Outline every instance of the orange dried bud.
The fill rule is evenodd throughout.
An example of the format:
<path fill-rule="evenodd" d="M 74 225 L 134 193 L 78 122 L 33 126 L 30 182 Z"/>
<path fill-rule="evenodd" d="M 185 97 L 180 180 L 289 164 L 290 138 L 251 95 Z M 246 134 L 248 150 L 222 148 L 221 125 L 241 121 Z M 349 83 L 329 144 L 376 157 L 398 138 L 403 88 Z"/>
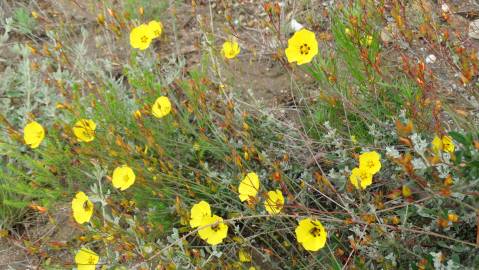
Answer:
<path fill-rule="evenodd" d="M 111 10 L 113 9 L 108 8 L 107 10 L 109 15 L 112 17 L 116 18 L 116 14 L 115 11 Z"/>
<path fill-rule="evenodd" d="M 400 136 L 407 137 L 413 131 L 414 127 L 413 123 L 410 119 L 407 124 L 403 124 L 401 121 L 397 120 L 396 121 L 396 126 L 397 132 Z"/>
<path fill-rule="evenodd" d="M 400 220 L 398 216 L 393 216 L 391 219 L 391 223 L 395 225 L 399 224 L 400 222 Z"/>
<path fill-rule="evenodd" d="M 34 210 L 38 211 L 39 213 L 43 213 L 42 214 L 47 212 L 47 208 L 41 206 L 34 203 L 31 203 L 29 207 Z"/>
<path fill-rule="evenodd" d="M 451 191 L 449 187 L 447 187 L 442 189 L 441 189 L 439 193 L 443 196 L 445 197 L 449 197 L 451 195 Z"/>
<path fill-rule="evenodd" d="M 424 259 L 424 258 L 420 260 L 418 264 L 418 269 L 422 270 L 426 269 L 426 267 L 428 263 L 427 259 Z"/>
<path fill-rule="evenodd" d="M 140 110 L 136 110 L 134 113 L 134 117 L 137 119 L 140 119 L 142 116 L 142 114 Z"/>
<path fill-rule="evenodd" d="M 97 17 L 97 23 L 101 25 L 103 25 L 105 22 L 105 18 L 103 14 L 98 14 Z"/>
<path fill-rule="evenodd" d="M 337 257 L 339 257 L 344 255 L 345 253 L 341 248 L 337 248 L 335 251 L 336 258 Z"/>
<path fill-rule="evenodd" d="M 451 176 L 449 174 L 444 180 L 444 185 L 449 186 L 453 184 L 453 180 Z"/>
<path fill-rule="evenodd" d="M 443 228 L 445 228 L 449 227 L 449 220 L 441 218 L 438 221 L 438 225 Z"/>

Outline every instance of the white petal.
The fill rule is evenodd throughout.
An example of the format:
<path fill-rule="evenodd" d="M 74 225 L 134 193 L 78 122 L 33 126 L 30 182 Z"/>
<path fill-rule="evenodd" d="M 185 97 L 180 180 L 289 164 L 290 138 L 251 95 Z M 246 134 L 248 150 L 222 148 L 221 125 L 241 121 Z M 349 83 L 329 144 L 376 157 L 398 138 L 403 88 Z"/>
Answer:
<path fill-rule="evenodd" d="M 294 32 L 298 31 L 304 27 L 303 25 L 299 23 L 294 19 L 292 19 L 291 22 L 291 28 Z"/>

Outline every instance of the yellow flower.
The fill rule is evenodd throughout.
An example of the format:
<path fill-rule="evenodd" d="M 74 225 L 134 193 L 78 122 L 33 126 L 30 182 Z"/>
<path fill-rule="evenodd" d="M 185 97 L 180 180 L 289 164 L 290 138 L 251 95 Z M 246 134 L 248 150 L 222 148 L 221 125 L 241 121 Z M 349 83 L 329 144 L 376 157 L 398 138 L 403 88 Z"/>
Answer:
<path fill-rule="evenodd" d="M 351 138 L 351 142 L 354 144 L 357 144 L 358 143 L 357 139 L 355 135 L 351 135 L 350 138 Z"/>
<path fill-rule="evenodd" d="M 345 28 L 344 32 L 345 32 L 346 35 L 351 36 L 352 32 L 349 28 Z"/>
<path fill-rule="evenodd" d="M 32 149 L 36 148 L 40 145 L 43 140 L 45 136 L 45 131 L 41 124 L 35 121 L 33 121 L 29 123 L 24 127 L 24 138 L 25 144 L 29 145 Z"/>
<path fill-rule="evenodd" d="M 274 215 L 274 214 L 278 214 L 282 209 L 284 204 L 284 198 L 281 191 L 280 190 L 276 190 L 274 191 L 270 191 L 267 193 L 267 197 L 264 203 L 265 208 L 268 213 Z"/>
<path fill-rule="evenodd" d="M 238 255 L 239 257 L 239 261 L 242 262 L 251 262 L 251 254 L 250 254 L 244 250 L 242 249 L 240 249 Z"/>
<path fill-rule="evenodd" d="M 200 201 L 200 202 L 194 205 L 191 209 L 191 213 L 190 217 L 191 217 L 190 221 L 190 225 L 193 229 L 200 226 L 204 223 L 204 219 L 207 218 L 211 217 L 211 211 L 210 206 L 207 202 L 203 201 Z"/>
<path fill-rule="evenodd" d="M 373 41 L 373 37 L 370 35 L 368 35 L 364 37 L 360 40 L 361 45 L 365 46 L 369 46 L 371 45 Z"/>
<path fill-rule="evenodd" d="M 359 158 L 359 168 L 364 169 L 366 169 L 369 173 L 374 174 L 378 172 L 381 168 L 381 164 L 380 160 L 381 156 L 375 151 L 370 151 L 372 152 L 367 152 L 360 155 Z"/>
<path fill-rule="evenodd" d="M 302 244 L 305 249 L 311 251 L 316 251 L 324 247 L 327 237 L 327 233 L 319 220 L 312 220 L 310 217 L 305 219 L 301 220 L 295 230 L 297 241 Z"/>
<path fill-rule="evenodd" d="M 141 25 L 132 29 L 130 33 L 130 45 L 134 48 L 141 49 L 139 50 L 144 50 L 148 48 L 151 43 L 152 39 L 156 36 L 153 30 L 148 25 L 144 24 Z"/>
<path fill-rule="evenodd" d="M 72 201 L 72 206 L 73 216 L 76 222 L 80 224 L 82 224 L 86 222 L 89 222 L 93 213 L 94 207 L 93 209 L 93 204 L 85 193 L 81 191 L 77 193 Z"/>
<path fill-rule="evenodd" d="M 76 254 L 75 258 L 75 262 L 77 265 L 77 269 L 80 270 L 95 270 L 97 264 L 99 260 L 99 256 L 96 253 L 89 249 L 85 248 L 81 248 Z"/>
<path fill-rule="evenodd" d="M 222 218 L 216 215 L 214 215 L 209 217 L 205 217 L 201 226 L 212 225 L 197 231 L 201 239 L 205 240 L 208 244 L 212 245 L 216 245 L 222 242 L 224 238 L 226 238 L 228 230 L 228 226 L 224 223 Z"/>
<path fill-rule="evenodd" d="M 459 219 L 458 215 L 457 215 L 454 213 L 449 213 L 448 216 L 448 220 L 452 222 L 457 222 Z"/>
<path fill-rule="evenodd" d="M 372 179 L 373 175 L 366 169 L 359 168 L 355 167 L 351 172 L 349 179 L 352 185 L 356 187 L 358 189 L 364 189 L 368 186 L 372 184 Z"/>
<path fill-rule="evenodd" d="M 88 119 L 81 119 L 74 124 L 73 131 L 74 135 L 77 137 L 78 141 L 86 142 L 90 142 L 94 140 L 95 136 L 95 133 L 96 125 L 92 120 Z"/>
<path fill-rule="evenodd" d="M 436 154 L 438 154 L 443 148 L 443 144 L 441 139 L 436 135 L 433 140 L 431 144 L 432 144 L 432 151 Z"/>
<path fill-rule="evenodd" d="M 318 52 L 318 44 L 314 33 L 308 30 L 303 28 L 295 33 L 288 41 L 288 47 L 285 51 L 287 58 L 289 63 L 295 62 L 299 65 L 311 62 L 313 58 Z"/>
<path fill-rule="evenodd" d="M 242 202 L 247 200 L 251 197 L 256 197 L 257 194 L 259 189 L 259 178 L 257 174 L 253 172 L 249 172 L 241 182 L 238 188 L 239 196 L 239 197 Z"/>
<path fill-rule="evenodd" d="M 115 188 L 119 188 L 122 192 L 128 188 L 132 185 L 134 184 L 136 176 L 132 169 L 126 165 L 122 165 L 124 166 L 117 167 L 113 172 L 112 179 L 112 183 Z"/>
<path fill-rule="evenodd" d="M 235 41 L 225 41 L 222 46 L 221 53 L 225 58 L 230 59 L 234 58 L 240 53 L 240 49 L 239 44 Z"/>
<path fill-rule="evenodd" d="M 407 185 L 403 185 L 402 188 L 402 195 L 406 198 L 410 197 L 412 195 L 412 191 L 411 190 Z"/>
<path fill-rule="evenodd" d="M 152 107 L 152 114 L 157 118 L 161 118 L 169 114 L 172 106 L 170 100 L 165 96 L 162 96 L 158 97 Z"/>
<path fill-rule="evenodd" d="M 443 136 L 442 139 L 442 143 L 444 151 L 450 153 L 454 152 L 455 148 L 455 146 L 451 137 L 449 136 Z"/>
<path fill-rule="evenodd" d="M 153 20 L 148 23 L 148 26 L 153 33 L 153 38 L 156 38 L 160 36 L 162 32 L 163 28 L 162 22 Z"/>

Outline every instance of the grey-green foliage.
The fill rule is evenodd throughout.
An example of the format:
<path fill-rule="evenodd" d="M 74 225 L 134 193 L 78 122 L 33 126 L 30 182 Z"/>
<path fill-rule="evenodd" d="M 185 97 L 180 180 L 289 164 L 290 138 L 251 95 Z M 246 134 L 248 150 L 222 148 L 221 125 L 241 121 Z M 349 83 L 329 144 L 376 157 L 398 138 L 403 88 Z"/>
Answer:
<path fill-rule="evenodd" d="M 13 13 L 13 19 L 15 30 L 22 34 L 30 34 L 34 31 L 37 24 L 35 20 L 32 16 L 30 12 L 26 9 L 22 7 L 18 7 L 20 8 L 15 9 Z"/>
<path fill-rule="evenodd" d="M 17 130 L 21 132 L 23 126 L 28 122 L 34 119 L 46 126 L 54 119 L 55 111 L 55 105 L 59 100 L 56 90 L 45 82 L 48 64 L 47 60 L 39 59 L 34 56 L 26 45 L 15 40 L 12 35 L 18 29 L 19 25 L 28 26 L 27 22 L 23 21 L 25 14 L 18 11 L 15 18 L 8 18 L 1 22 L 1 26 L 5 31 L 0 37 L 0 47 L 2 51 L 0 58 L 0 108 L 0 114 Z M 30 187 L 28 181 L 22 181 L 28 178 L 30 171 L 24 168 L 29 164 L 34 166 L 34 159 L 28 160 L 24 158 L 20 164 L 13 153 L 19 153 L 16 151 L 12 152 L 12 143 L 6 129 L 2 128 L 0 132 L 0 185 L 7 188 L 0 188 L 0 227 L 6 226 L 5 224 L 11 222 L 14 215 L 18 219 L 22 214 L 18 211 L 28 203 L 21 200 L 25 196 L 34 195 L 37 191 Z M 53 194 L 42 193 L 47 197 Z"/>

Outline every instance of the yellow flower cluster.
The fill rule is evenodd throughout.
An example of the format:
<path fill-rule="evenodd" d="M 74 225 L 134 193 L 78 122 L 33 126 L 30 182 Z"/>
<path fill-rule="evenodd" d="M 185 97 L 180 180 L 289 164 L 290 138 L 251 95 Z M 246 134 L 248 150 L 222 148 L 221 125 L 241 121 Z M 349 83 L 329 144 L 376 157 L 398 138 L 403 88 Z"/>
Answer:
<path fill-rule="evenodd" d="M 24 140 L 25 144 L 29 146 L 33 149 L 39 147 L 39 146 L 45 137 L 45 131 L 42 125 L 35 121 L 33 121 L 24 126 Z M 73 133 L 79 142 L 89 142 L 93 141 L 95 137 L 95 133 L 96 125 L 92 120 L 88 119 L 81 119 L 76 122 L 72 129 Z"/>
<path fill-rule="evenodd" d="M 160 37 L 163 30 L 163 26 L 161 22 L 153 20 L 146 24 L 142 24 L 132 29 L 130 33 L 130 45 L 134 48 L 141 50 L 144 50 L 148 48 L 153 40 L 154 39 Z"/>
<path fill-rule="evenodd" d="M 81 191 L 76 194 L 71 203 L 72 207 L 73 217 L 77 223 L 82 224 L 90 221 L 94 210 L 93 203 L 89 199 L 89 197 L 83 192 Z M 116 168 L 113 172 L 112 179 L 112 183 L 114 187 L 119 189 L 123 191 L 130 187 L 135 181 L 135 175 L 133 171 L 130 167 L 124 165 Z"/>
<path fill-rule="evenodd" d="M 224 238 L 226 238 L 228 230 L 228 226 L 224 223 L 222 218 L 216 215 L 212 215 L 210 205 L 204 201 L 200 201 L 191 208 L 191 213 L 190 226 L 193 228 L 198 228 L 198 233 L 201 239 L 205 240 L 208 244 L 212 245 L 216 245 L 222 242 Z"/>
<path fill-rule="evenodd" d="M 372 184 L 373 177 L 376 173 L 380 171 L 381 167 L 381 160 L 380 162 L 381 157 L 375 150 L 370 152 L 365 152 L 359 156 L 359 167 L 354 168 L 351 172 L 349 179 L 352 185 L 359 189 L 364 189 Z"/>
<path fill-rule="evenodd" d="M 238 187 L 239 198 L 241 202 L 247 201 L 252 203 L 255 199 L 259 190 L 259 179 L 258 175 L 254 172 L 249 172 L 243 179 L 240 183 Z M 264 202 L 264 206 L 267 212 L 272 215 L 277 214 L 281 211 L 284 205 L 284 198 L 282 192 L 279 190 L 276 190 L 267 192 L 266 200 Z"/>
<path fill-rule="evenodd" d="M 193 228 L 205 226 L 212 224 L 216 224 L 205 229 L 200 229 L 199 232 L 200 237 L 213 245 L 221 242 L 226 237 L 227 231 L 227 227 L 224 223 L 222 217 L 212 216 L 210 206 L 206 201 L 202 201 L 192 206 L 191 213 L 190 226 Z M 306 250 L 312 251 L 316 251 L 324 247 L 327 237 L 327 233 L 319 220 L 315 220 L 307 218 L 300 221 L 295 231 L 297 240 Z M 239 197 L 241 201 L 254 201 L 259 189 L 259 178 L 257 174 L 253 172 L 249 172 L 243 179 L 238 187 Z M 264 205 L 267 212 L 272 215 L 279 214 L 284 205 L 284 197 L 280 190 L 268 191 Z M 247 262 L 251 260 L 247 253 L 240 249 L 239 256 L 241 262 Z"/>

